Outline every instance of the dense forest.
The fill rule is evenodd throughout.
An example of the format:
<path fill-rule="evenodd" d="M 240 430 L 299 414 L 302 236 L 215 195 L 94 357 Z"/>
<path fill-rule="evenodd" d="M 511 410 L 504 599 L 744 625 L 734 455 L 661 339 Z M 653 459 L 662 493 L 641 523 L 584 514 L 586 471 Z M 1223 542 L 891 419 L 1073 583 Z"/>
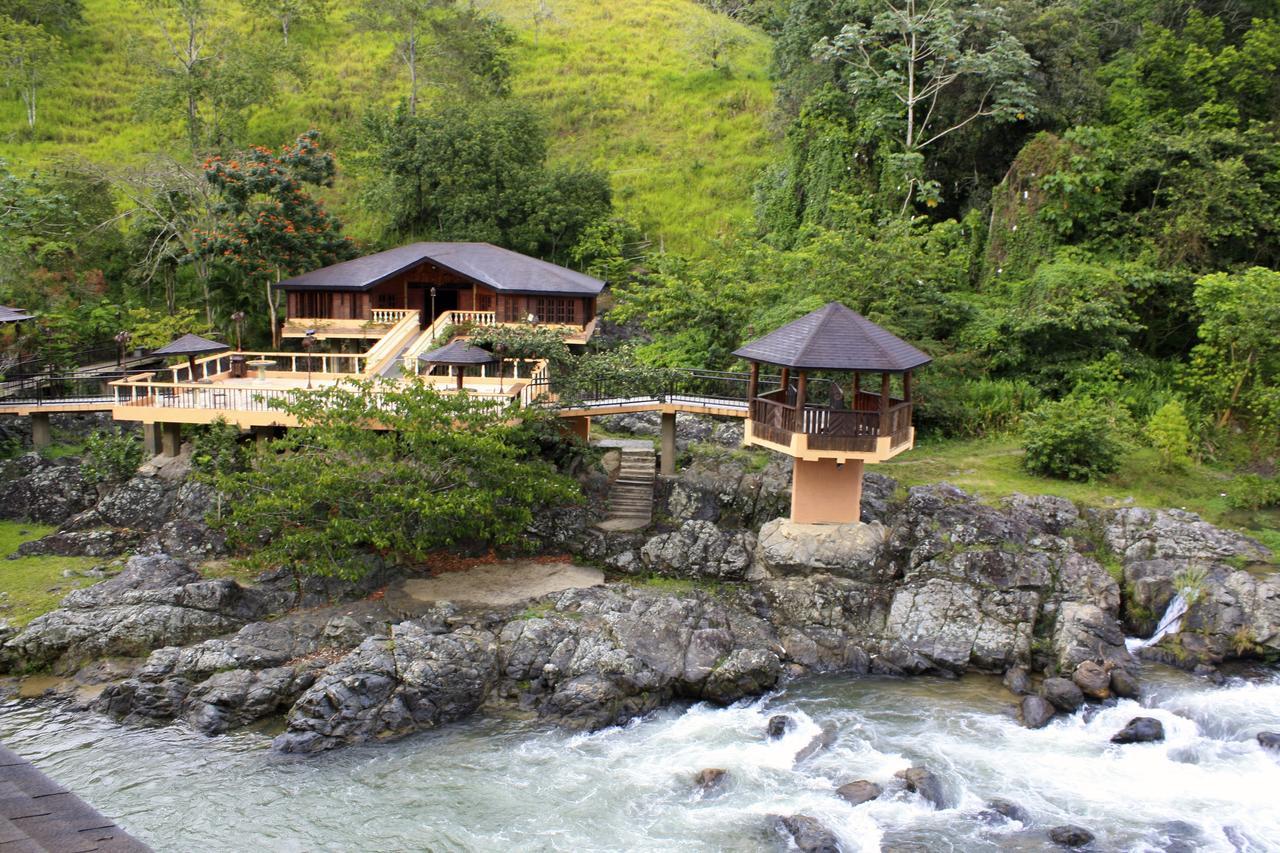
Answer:
<path fill-rule="evenodd" d="M 1272 0 L 981 0 L 717 0 L 653 3 L 646 18 L 626 3 L 260 0 L 0 0 L 0 73 L 7 88 L 0 193 L 0 302 L 40 311 L 44 332 L 23 344 L 52 360 L 109 340 L 123 329 L 148 345 L 183 329 L 227 331 L 241 314 L 255 340 L 269 338 L 271 281 L 364 250 L 421 238 L 486 240 L 596 273 L 612 283 L 612 319 L 648 365 L 732 368 L 741 341 L 836 299 L 935 355 L 918 388 L 923 436 L 967 438 L 1027 432 L 1028 461 L 1043 473 L 1082 478 L 1106 475 L 1130 447 L 1144 447 L 1166 468 L 1206 462 L 1230 473 L 1244 505 L 1280 502 L 1273 469 L 1280 433 L 1280 4 Z M 137 38 L 111 54 L 98 28 L 127 20 Z M 95 67 L 111 68 L 121 92 L 84 97 Z M 1035 450 L 1076 445 L 1071 460 Z"/>

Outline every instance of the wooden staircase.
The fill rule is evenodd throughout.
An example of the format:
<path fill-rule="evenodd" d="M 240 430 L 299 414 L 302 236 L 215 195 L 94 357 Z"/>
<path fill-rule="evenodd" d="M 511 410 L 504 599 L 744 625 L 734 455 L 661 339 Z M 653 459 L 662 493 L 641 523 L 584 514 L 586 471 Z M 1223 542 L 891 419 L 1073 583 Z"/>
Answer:
<path fill-rule="evenodd" d="M 646 447 L 621 447 L 621 459 L 619 471 L 610 491 L 607 503 L 607 518 L 598 525 L 601 529 L 617 531 L 638 530 L 648 527 L 652 520 L 656 474 L 656 455 L 651 445 Z"/>

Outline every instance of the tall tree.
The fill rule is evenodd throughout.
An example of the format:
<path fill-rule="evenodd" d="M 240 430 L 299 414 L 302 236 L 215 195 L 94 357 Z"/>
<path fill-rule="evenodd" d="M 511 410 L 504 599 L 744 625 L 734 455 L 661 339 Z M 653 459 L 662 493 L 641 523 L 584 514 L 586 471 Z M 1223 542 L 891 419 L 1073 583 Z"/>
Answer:
<path fill-rule="evenodd" d="M 284 43 L 288 45 L 292 26 L 300 22 L 322 22 L 329 12 L 329 0 L 241 0 L 247 10 L 254 14 L 273 17 L 278 21 L 281 28 Z"/>
<path fill-rule="evenodd" d="M 443 107 L 415 117 L 402 109 L 392 116 L 370 118 L 369 128 L 375 153 L 373 164 L 379 174 L 364 201 L 371 211 L 389 218 L 388 226 L 400 238 L 489 241 L 520 251 L 552 258 L 562 257 L 591 223 L 608 215 L 611 199 L 607 177 L 596 171 L 574 168 L 547 168 L 547 139 L 536 114 L 525 105 L 504 98 Z"/>
<path fill-rule="evenodd" d="M 444 89 L 478 90 L 489 95 L 506 93 L 510 72 L 506 51 L 515 39 L 511 31 L 495 17 L 481 12 L 472 5 L 462 6 L 454 0 L 361 0 L 349 19 L 360 30 L 386 34 L 392 38 L 394 55 L 405 68 L 409 78 L 408 113 L 416 116 L 423 85 Z"/>
<path fill-rule="evenodd" d="M 58 34 L 65 34 L 81 21 L 83 12 L 82 0 L 0 0 L 0 16 L 4 16 L 20 22 L 28 23 Z"/>
<path fill-rule="evenodd" d="M 386 34 L 392 37 L 395 55 L 404 66 L 409 77 L 409 94 L 408 103 L 410 115 L 416 115 L 419 97 L 420 79 L 425 43 L 430 37 L 432 20 L 441 18 L 453 0 L 362 0 L 349 18 L 361 30 Z"/>
<path fill-rule="evenodd" d="M 886 159 L 890 179 L 904 184 L 902 210 L 905 214 L 916 195 L 931 207 L 939 201 L 941 185 L 927 178 L 924 152 L 949 135 L 980 120 L 1017 121 L 1032 115 L 1035 108 L 1029 76 L 1035 64 L 1018 40 L 1008 32 L 1004 11 L 975 5 L 957 9 L 950 0 L 891 0 L 880 13 L 844 25 L 835 37 L 821 39 L 813 49 L 817 56 L 847 65 L 845 83 L 864 121 L 887 126 L 897 152 Z"/>
<path fill-rule="evenodd" d="M 138 104 L 144 113 L 163 119 L 178 114 L 184 124 L 189 147 L 194 157 L 204 150 L 226 150 L 241 142 L 248 110 L 271 102 L 278 90 L 277 77 L 283 73 L 300 74 L 297 62 L 292 52 L 280 50 L 278 44 L 262 44 L 233 31 L 220 16 L 221 8 L 212 0 L 143 0 L 162 38 L 163 47 L 152 59 L 153 79 L 142 91 Z"/>
<path fill-rule="evenodd" d="M 15 90 L 24 104 L 28 129 L 34 132 L 37 116 L 38 94 L 64 53 L 62 42 L 58 37 L 37 25 L 0 16 L 0 83 Z"/>
<path fill-rule="evenodd" d="M 246 281 L 263 285 L 274 344 L 278 345 L 278 301 L 273 286 L 287 276 L 353 258 L 356 246 L 341 233 L 341 223 L 307 192 L 307 186 L 331 186 L 336 170 L 335 157 L 317 147 L 318 132 L 309 131 L 276 153 L 259 146 L 234 159 L 210 158 L 204 165 L 205 178 L 219 197 L 214 207 L 215 223 L 211 231 L 199 233 L 198 255 L 234 268 Z"/>

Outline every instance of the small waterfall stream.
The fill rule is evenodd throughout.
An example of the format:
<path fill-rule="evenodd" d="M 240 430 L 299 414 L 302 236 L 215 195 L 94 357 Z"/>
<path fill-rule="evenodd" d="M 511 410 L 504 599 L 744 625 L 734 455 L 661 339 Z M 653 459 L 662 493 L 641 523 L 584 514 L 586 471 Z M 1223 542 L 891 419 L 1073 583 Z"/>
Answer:
<path fill-rule="evenodd" d="M 1180 631 L 1182 618 L 1188 611 L 1190 604 L 1187 595 L 1184 591 L 1178 591 L 1170 601 L 1154 632 L 1151 637 L 1144 640 L 1139 638 L 1126 638 L 1126 646 L 1130 652 L 1156 644 L 1167 635 L 1176 633 Z"/>
<path fill-rule="evenodd" d="M 161 851 L 538 850 L 645 851 L 782 850 L 785 844 L 769 827 L 768 815 L 805 813 L 816 817 L 837 834 L 846 853 L 887 848 L 953 851 L 1043 850 L 1048 827 L 1075 822 L 1098 834 L 1098 849 L 1128 851 L 1188 849 L 1229 852 L 1280 850 L 1280 757 L 1257 744 L 1257 731 L 1280 729 L 1280 678 L 1215 688 L 1178 671 L 1147 665 L 1142 704 L 1128 699 L 1058 718 L 1043 730 L 1025 729 L 1008 712 L 1013 700 L 995 678 L 972 676 L 950 680 L 827 677 L 800 681 L 769 697 L 723 709 L 704 705 L 668 709 L 629 725 L 590 734 L 570 734 L 536 723 L 479 718 L 393 743 L 352 748 L 302 761 L 271 754 L 269 732 L 247 731 L 207 739 L 179 725 L 147 730 L 35 705 L 0 705 L 0 738 Z M 950 803 L 939 811 L 894 786 L 894 773 L 916 763 L 940 777 Z M 1164 743 L 1117 746 L 1108 738 L 1138 714 L 1157 717 L 1167 730 Z M 1029 812 L 1032 824 L 989 823 L 979 815 L 990 797 L 1010 798 Z M 855 808 L 834 795 L 835 787 L 858 778 L 886 785 L 886 796 Z M 720 792 L 705 797 L 693 786 L 693 775 L 711 766 L 729 773 Z M 800 764 L 794 757 L 826 723 L 837 727 L 836 741 Z M 794 721 L 785 737 L 769 741 L 763 733 L 769 717 L 780 712 Z"/>

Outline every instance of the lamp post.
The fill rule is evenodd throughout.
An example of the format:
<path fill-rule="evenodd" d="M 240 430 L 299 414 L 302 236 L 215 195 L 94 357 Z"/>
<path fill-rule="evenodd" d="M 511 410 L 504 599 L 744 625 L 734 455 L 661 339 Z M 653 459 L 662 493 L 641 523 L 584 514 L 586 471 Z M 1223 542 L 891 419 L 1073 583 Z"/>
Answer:
<path fill-rule="evenodd" d="M 232 314 L 230 319 L 234 322 L 236 334 L 236 347 L 237 351 L 243 351 L 242 346 L 242 325 L 246 316 L 244 311 L 237 311 Z"/>
<path fill-rule="evenodd" d="M 314 345 L 316 329 L 307 329 L 302 341 L 302 345 L 307 354 L 306 360 L 307 366 L 307 389 L 312 390 L 311 361 L 311 352 Z"/>
<path fill-rule="evenodd" d="M 114 336 L 114 339 L 117 344 L 118 352 L 118 367 L 123 370 L 123 363 L 124 353 L 132 337 L 131 333 L 127 331 L 121 331 Z"/>
<path fill-rule="evenodd" d="M 498 359 L 499 394 L 503 393 L 504 377 L 503 375 L 505 362 L 505 356 L 509 347 L 504 343 L 498 343 L 494 348 L 494 352 Z"/>
<path fill-rule="evenodd" d="M 430 289 L 431 315 L 430 319 L 432 331 L 432 340 L 434 341 L 436 337 L 436 333 L 435 322 L 436 318 L 435 307 L 437 288 L 433 285 Z"/>

